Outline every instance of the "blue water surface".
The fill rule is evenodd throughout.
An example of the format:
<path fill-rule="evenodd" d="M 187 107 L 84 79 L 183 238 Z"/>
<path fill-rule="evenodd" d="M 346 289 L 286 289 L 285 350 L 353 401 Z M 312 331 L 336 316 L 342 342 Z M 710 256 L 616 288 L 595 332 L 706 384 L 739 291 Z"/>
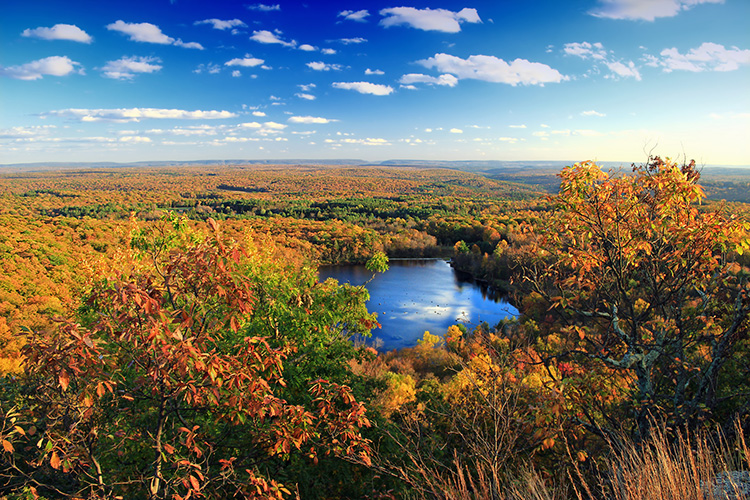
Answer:
<path fill-rule="evenodd" d="M 454 270 L 447 261 L 440 259 L 405 259 L 390 261 L 388 272 L 377 274 L 367 286 L 370 296 L 368 311 L 377 313 L 381 328 L 373 330 L 369 343 L 384 351 L 414 346 L 426 331 L 436 335 L 443 335 L 449 326 L 458 323 L 465 324 L 470 330 L 484 321 L 492 327 L 505 318 L 518 315 L 518 310 L 502 298 Z M 334 278 L 343 283 L 347 282 L 353 285 L 362 285 L 374 274 L 361 265 L 338 265 L 320 267 L 320 279 Z"/>

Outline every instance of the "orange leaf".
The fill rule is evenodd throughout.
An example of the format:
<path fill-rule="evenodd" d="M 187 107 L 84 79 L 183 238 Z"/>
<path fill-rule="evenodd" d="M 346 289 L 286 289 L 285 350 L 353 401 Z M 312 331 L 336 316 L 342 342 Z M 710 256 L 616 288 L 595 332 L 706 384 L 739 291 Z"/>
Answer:
<path fill-rule="evenodd" d="M 197 478 L 196 477 L 191 475 L 190 477 L 189 475 L 189 479 L 192 486 L 195 491 L 200 491 L 200 484 Z"/>
<path fill-rule="evenodd" d="M 69 386 L 70 378 L 69 374 L 64 370 L 63 369 L 60 373 L 59 377 L 59 381 L 61 388 L 62 386 L 63 391 L 67 390 L 68 386 Z"/>
<path fill-rule="evenodd" d="M 6 440 L 2 440 L 2 444 L 3 448 L 6 452 L 12 453 L 14 450 L 14 448 L 10 442 Z"/>
<path fill-rule="evenodd" d="M 61 461 L 57 453 L 58 452 L 53 452 L 50 459 L 50 464 L 54 469 L 58 469 L 60 467 Z"/>

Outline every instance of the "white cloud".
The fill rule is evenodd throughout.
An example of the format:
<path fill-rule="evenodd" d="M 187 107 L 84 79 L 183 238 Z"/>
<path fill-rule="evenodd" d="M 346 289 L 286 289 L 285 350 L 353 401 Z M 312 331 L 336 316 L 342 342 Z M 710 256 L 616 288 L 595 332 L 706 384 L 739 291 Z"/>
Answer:
<path fill-rule="evenodd" d="M 263 64 L 265 60 L 261 59 L 252 57 L 250 55 L 246 54 L 244 58 L 236 58 L 231 60 L 224 63 L 227 67 L 228 66 L 255 67 Z"/>
<path fill-rule="evenodd" d="M 255 4 L 253 5 L 249 5 L 246 7 L 250 10 L 253 10 L 266 12 L 275 11 L 280 11 L 280 5 L 278 4 L 271 5 L 259 4 Z"/>
<path fill-rule="evenodd" d="M 304 51 L 316 51 L 317 49 L 316 47 L 309 44 L 303 44 L 298 47 L 298 49 Z"/>
<path fill-rule="evenodd" d="M 598 112 L 594 110 L 587 110 L 587 111 L 580 112 L 581 116 L 587 117 L 591 116 L 598 117 L 604 117 L 607 115 L 606 114 Z"/>
<path fill-rule="evenodd" d="M 522 125 L 509 125 L 509 128 L 521 129 L 525 129 L 528 127 L 524 124 L 520 124 Z"/>
<path fill-rule="evenodd" d="M 233 72 L 232 70 L 231 76 L 237 78 L 237 77 L 241 77 L 241 71 L 239 70 L 234 70 Z"/>
<path fill-rule="evenodd" d="M 20 34 L 25 37 L 29 37 L 38 38 L 46 40 L 66 40 L 79 42 L 88 44 L 92 42 L 92 37 L 75 25 L 65 24 L 57 24 L 50 28 L 46 27 L 38 27 L 34 29 L 26 29 Z"/>
<path fill-rule="evenodd" d="M 197 74 L 200 74 L 206 71 L 210 74 L 217 74 L 221 72 L 221 66 L 216 64 L 210 63 L 208 64 L 200 64 L 193 72 Z"/>
<path fill-rule="evenodd" d="M 238 128 L 243 129 L 248 128 L 255 129 L 259 129 L 263 126 L 260 123 L 256 122 L 246 122 L 238 125 Z"/>
<path fill-rule="evenodd" d="M 316 88 L 316 84 L 312 83 L 308 84 L 301 84 L 297 86 L 302 90 L 306 92 L 310 91 L 312 89 Z"/>
<path fill-rule="evenodd" d="M 71 73 L 76 72 L 83 74 L 82 70 L 75 70 L 80 63 L 73 61 L 65 56 L 52 56 L 16 66 L 4 67 L 0 66 L 0 75 L 22 80 L 35 80 L 40 79 L 47 75 L 52 76 L 65 76 Z"/>
<path fill-rule="evenodd" d="M 203 46 L 196 42 L 184 42 L 179 39 L 175 39 L 164 34 L 158 26 L 150 23 L 127 23 L 121 20 L 119 20 L 106 26 L 107 30 L 117 31 L 127 35 L 131 41 L 160 44 L 165 45 L 172 45 L 203 50 Z"/>
<path fill-rule="evenodd" d="M 416 61 L 427 68 L 435 68 L 440 72 L 453 74 L 459 79 L 474 79 L 498 83 L 506 83 L 514 86 L 519 84 L 528 85 L 542 85 L 546 83 L 555 83 L 569 79 L 556 70 L 544 64 L 532 62 L 524 59 L 517 59 L 509 63 L 494 56 L 478 55 L 473 55 L 465 59 L 443 53 L 439 53 L 434 56 L 425 60 Z"/>
<path fill-rule="evenodd" d="M 513 144 L 517 143 L 519 140 L 518 138 L 512 137 L 499 137 L 498 140 L 502 142 L 507 142 Z"/>
<path fill-rule="evenodd" d="M 149 137 L 141 136 L 123 136 L 119 138 L 119 142 L 134 143 L 150 143 L 151 139 Z"/>
<path fill-rule="evenodd" d="M 731 71 L 736 70 L 742 65 L 750 65 L 750 50 L 742 50 L 736 47 L 726 48 L 722 45 L 706 41 L 697 48 L 692 49 L 684 55 L 675 48 L 664 49 L 660 54 L 663 58 L 655 63 L 661 66 L 665 72 L 679 70 L 696 72 L 709 71 Z"/>
<path fill-rule="evenodd" d="M 252 115 L 259 117 L 263 117 L 266 116 L 266 113 L 261 111 L 254 111 L 253 110 Z"/>
<path fill-rule="evenodd" d="M 278 37 L 275 33 L 265 30 L 260 30 L 258 31 L 254 31 L 250 39 L 260 43 L 267 44 L 279 44 L 288 47 L 295 47 L 297 43 L 295 40 L 290 41 L 286 41 Z"/>
<path fill-rule="evenodd" d="M 369 94 L 382 96 L 391 94 L 394 90 L 392 87 L 385 85 L 375 84 L 368 82 L 332 82 L 332 87 L 336 88 L 356 91 L 363 94 Z"/>
<path fill-rule="evenodd" d="M 338 141 L 327 139 L 324 142 L 331 144 L 337 145 L 337 147 L 341 143 L 358 145 L 371 146 L 382 146 L 391 145 L 391 143 L 385 139 L 381 138 L 369 138 L 361 139 L 345 138 Z"/>
<path fill-rule="evenodd" d="M 329 48 L 323 48 L 322 50 L 321 48 L 321 53 L 327 55 L 331 55 L 336 54 L 336 50 Z"/>
<path fill-rule="evenodd" d="M 603 60 L 607 57 L 608 53 L 600 42 L 593 43 L 585 42 L 576 42 L 574 43 L 566 43 L 563 50 L 565 54 L 579 57 L 583 59 L 587 59 L 590 58 L 598 60 Z"/>
<path fill-rule="evenodd" d="M 459 134 L 463 134 L 463 130 L 456 128 L 451 128 L 450 131 L 450 133 Z"/>
<path fill-rule="evenodd" d="M 356 37 L 352 38 L 342 38 L 338 40 L 341 43 L 345 45 L 354 44 L 364 43 L 367 42 L 367 39 L 360 37 Z"/>
<path fill-rule="evenodd" d="M 197 21 L 193 24 L 196 25 L 208 24 L 212 25 L 214 29 L 220 30 L 224 30 L 231 29 L 238 27 L 246 27 L 247 25 L 242 21 L 238 19 L 224 20 L 214 19 L 206 19 L 201 21 Z"/>
<path fill-rule="evenodd" d="M 334 119 L 329 119 L 321 117 L 305 116 L 293 116 L 288 119 L 289 123 L 306 124 L 326 124 L 338 121 Z"/>
<path fill-rule="evenodd" d="M 621 77 L 632 77 L 639 81 L 642 79 L 640 73 L 633 62 L 631 61 L 627 64 L 617 61 L 614 62 L 607 62 L 606 65 L 610 70 L 614 74 Z"/>
<path fill-rule="evenodd" d="M 397 7 L 393 8 L 381 9 L 380 14 L 385 17 L 380 21 L 380 25 L 386 27 L 404 25 L 427 31 L 439 31 L 443 32 L 456 33 L 461 31 L 460 23 L 466 22 L 473 23 L 480 23 L 481 21 L 476 10 L 472 8 L 465 8 L 458 12 L 454 12 L 443 9 L 418 9 L 410 7 Z"/>
<path fill-rule="evenodd" d="M 307 100 L 311 100 L 311 101 L 316 99 L 316 96 L 306 93 L 295 93 L 295 96 L 301 99 Z"/>
<path fill-rule="evenodd" d="M 45 125 L 43 126 L 18 126 L 7 129 L 0 129 L 0 138 L 5 139 L 26 139 L 40 136 L 41 135 L 47 135 L 51 129 L 58 128 L 53 125 Z"/>
<path fill-rule="evenodd" d="M 211 110 L 207 111 L 199 110 L 190 111 L 178 109 L 148 108 L 91 109 L 84 109 L 70 108 L 66 109 L 51 111 L 42 115 L 77 119 L 83 122 L 92 122 L 105 121 L 121 123 L 128 122 L 137 122 L 143 119 L 178 119 L 182 120 L 203 119 L 223 119 L 237 117 L 235 112 Z"/>
<path fill-rule="evenodd" d="M 363 9 L 358 11 L 346 10 L 339 12 L 338 17 L 342 17 L 347 20 L 350 20 L 360 22 L 366 22 L 365 18 L 369 16 L 369 12 Z"/>
<path fill-rule="evenodd" d="M 415 74 L 413 73 L 404 75 L 399 79 L 399 83 L 406 85 L 416 83 L 425 83 L 433 85 L 437 85 L 453 87 L 458 84 L 458 79 L 454 76 L 450 74 L 444 74 L 437 77 L 421 74 Z"/>
<path fill-rule="evenodd" d="M 605 78 L 628 77 L 632 77 L 639 81 L 641 80 L 640 72 L 632 61 L 626 63 L 619 61 L 613 59 L 610 52 L 605 49 L 601 43 L 577 42 L 565 44 L 563 50 L 565 54 L 575 56 L 585 60 L 590 59 L 594 60 L 598 64 L 603 64 L 612 72 Z"/>
<path fill-rule="evenodd" d="M 599 6 L 588 13 L 593 16 L 612 19 L 639 20 L 653 21 L 657 18 L 666 17 L 672 17 L 699 4 L 708 3 L 724 3 L 724 0 L 598 0 Z"/>
<path fill-rule="evenodd" d="M 122 57 L 121 59 L 113 61 L 108 61 L 101 70 L 104 77 L 113 79 L 128 80 L 132 80 L 136 73 L 152 73 L 158 71 L 162 68 L 160 59 L 155 57 L 140 57 L 132 56 L 130 57 Z"/>
<path fill-rule="evenodd" d="M 314 62 L 310 62 L 306 64 L 309 68 L 318 71 L 332 71 L 330 70 L 338 71 L 342 69 L 342 66 L 339 64 L 331 64 L 325 63 L 321 61 Z"/>
<path fill-rule="evenodd" d="M 378 69 L 374 70 L 372 70 L 369 68 L 368 68 L 365 70 L 365 74 L 368 75 L 383 75 L 385 74 L 384 71 Z"/>

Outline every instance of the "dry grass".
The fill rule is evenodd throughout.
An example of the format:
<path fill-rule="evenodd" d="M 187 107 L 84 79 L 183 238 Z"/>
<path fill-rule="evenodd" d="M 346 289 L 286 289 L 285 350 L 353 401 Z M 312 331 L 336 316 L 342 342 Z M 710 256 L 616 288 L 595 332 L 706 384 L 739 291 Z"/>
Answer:
<path fill-rule="evenodd" d="M 738 424 L 735 439 L 730 442 L 723 437 L 712 439 L 705 434 L 690 437 L 680 433 L 671 441 L 664 432 L 656 431 L 647 443 L 639 445 L 631 443 L 610 447 L 611 454 L 603 460 L 599 473 L 587 479 L 576 465 L 567 472 L 567 480 L 550 481 L 531 468 L 520 472 L 512 483 L 502 481 L 480 465 L 472 467 L 455 460 L 451 469 L 440 473 L 435 470 L 422 470 L 423 479 L 429 486 L 414 497 L 419 499 L 472 500 L 554 500 L 573 499 L 584 500 L 595 499 L 618 500 L 731 500 L 750 499 L 750 450 Z"/>

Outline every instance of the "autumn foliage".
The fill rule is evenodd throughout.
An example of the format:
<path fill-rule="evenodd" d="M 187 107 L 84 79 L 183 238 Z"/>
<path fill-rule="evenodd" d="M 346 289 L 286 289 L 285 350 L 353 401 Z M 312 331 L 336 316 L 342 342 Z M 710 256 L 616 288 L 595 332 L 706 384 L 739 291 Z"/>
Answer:
<path fill-rule="evenodd" d="M 253 283 L 242 270 L 248 263 L 245 248 L 222 240 L 217 223 L 209 222 L 213 233 L 194 243 L 185 242 L 168 227 L 155 234 L 137 233 L 134 238 L 142 259 L 97 283 L 88 297 L 82 324 L 66 320 L 53 332 L 32 337 L 24 348 L 26 369 L 17 406 L 6 411 L 5 417 L 16 419 L 15 429 L 2 439 L 6 450 L 1 473 L 7 482 L 31 485 L 37 493 L 94 498 L 147 492 L 150 498 L 240 497 L 247 498 L 281 498 L 288 489 L 261 471 L 268 458 L 298 453 L 316 461 L 319 454 L 352 454 L 366 461 L 370 447 L 359 430 L 370 425 L 363 405 L 354 399 L 348 387 L 321 379 L 310 380 L 308 405 L 292 404 L 279 395 L 285 388 L 284 361 L 299 349 L 295 344 L 246 334 L 255 322 L 269 319 L 254 317 L 258 300 Z"/>

